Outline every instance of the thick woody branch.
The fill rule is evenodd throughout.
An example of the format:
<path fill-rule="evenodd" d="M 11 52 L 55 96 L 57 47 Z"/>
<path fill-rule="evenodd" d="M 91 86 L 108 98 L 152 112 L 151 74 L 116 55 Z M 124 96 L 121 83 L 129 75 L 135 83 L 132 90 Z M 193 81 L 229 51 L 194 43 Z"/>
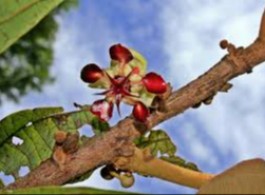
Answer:
<path fill-rule="evenodd" d="M 60 185 L 87 172 L 88 171 L 104 164 L 112 162 L 117 156 L 125 155 L 124 150 L 124 146 L 140 135 L 140 126 L 135 124 L 133 119 L 129 117 L 121 121 L 108 132 L 101 136 L 95 137 L 83 146 L 76 152 L 67 156 L 63 170 L 59 169 L 57 165 L 51 159 L 44 162 L 41 165 L 24 177 L 7 186 L 8 189 L 49 185 Z M 264 14 L 258 39 L 251 45 L 244 49 L 237 49 L 224 57 L 209 70 L 205 73 L 185 86 L 174 92 L 172 94 L 165 102 L 166 107 L 171 108 L 162 113 L 158 112 L 153 113 L 150 118 L 150 128 L 170 118 L 179 114 L 216 94 L 219 91 L 226 85 L 228 81 L 238 76 L 248 72 L 256 66 L 265 61 L 265 38 L 264 40 L 265 25 Z"/>

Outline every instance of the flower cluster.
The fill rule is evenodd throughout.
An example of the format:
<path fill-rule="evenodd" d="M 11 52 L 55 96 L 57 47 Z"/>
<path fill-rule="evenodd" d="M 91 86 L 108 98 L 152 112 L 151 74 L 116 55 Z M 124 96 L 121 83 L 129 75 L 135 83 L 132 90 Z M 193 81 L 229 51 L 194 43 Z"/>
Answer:
<path fill-rule="evenodd" d="M 102 69 L 97 65 L 92 63 L 92 64 L 85 65 L 81 71 L 81 78 L 84 82 L 88 83 L 90 87 L 106 89 L 102 92 L 96 95 L 104 95 L 105 98 L 94 102 L 91 107 L 91 112 L 96 115 L 102 120 L 107 121 L 112 117 L 113 108 L 113 104 L 116 104 L 119 115 L 120 113 L 120 103 L 123 102 L 134 106 L 133 109 L 133 115 L 135 119 L 141 122 L 145 122 L 150 114 L 149 109 L 153 100 L 156 95 L 165 93 L 167 89 L 167 85 L 162 77 L 154 72 L 152 72 L 145 74 L 146 68 L 146 61 L 141 54 L 132 49 L 127 48 L 120 44 L 112 45 L 109 50 L 111 61 L 110 67 L 106 69 Z"/>

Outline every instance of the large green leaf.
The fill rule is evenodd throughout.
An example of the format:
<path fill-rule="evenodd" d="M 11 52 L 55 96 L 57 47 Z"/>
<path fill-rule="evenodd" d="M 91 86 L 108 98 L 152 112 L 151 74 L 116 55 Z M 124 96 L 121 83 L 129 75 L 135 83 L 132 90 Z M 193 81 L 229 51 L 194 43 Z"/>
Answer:
<path fill-rule="evenodd" d="M 28 123 L 33 122 L 50 115 L 62 112 L 64 110 L 60 107 L 49 107 L 45 108 L 39 108 L 31 110 L 27 109 L 28 110 L 23 110 L 12 114 L 7 117 L 6 117 L 0 121 L 0 146 L 1 146 L 3 142 L 4 142 L 23 127 L 27 125 Z"/>
<path fill-rule="evenodd" d="M 9 135 L 2 139 L 2 144 L 0 147 L 0 170 L 7 174 L 17 175 L 18 172 L 21 166 L 28 166 L 31 170 L 39 165 L 43 161 L 51 157 L 53 148 L 55 143 L 54 136 L 54 132 L 61 130 L 69 132 L 75 132 L 82 126 L 86 124 L 90 124 L 95 117 L 92 113 L 86 110 L 82 110 L 73 112 L 50 115 L 53 111 L 55 113 L 63 111 L 61 108 L 40 108 L 42 109 L 26 110 L 18 112 L 7 117 L 0 122 L 1 128 L 0 132 L 3 132 Z M 23 140 L 22 144 L 15 145 L 11 142 L 13 135 Z"/>
<path fill-rule="evenodd" d="M 38 22 L 54 8 L 64 0 L 1 0 L 0 3 L 0 54 L 7 48 L 16 41 L 23 35 L 36 25 Z"/>
<path fill-rule="evenodd" d="M 135 194 L 137 193 L 124 192 L 120 191 L 106 190 L 93 188 L 81 187 L 65 187 L 51 186 L 49 187 L 45 187 L 31 188 L 14 190 L 10 190 L 0 191 L 0 194 Z"/>

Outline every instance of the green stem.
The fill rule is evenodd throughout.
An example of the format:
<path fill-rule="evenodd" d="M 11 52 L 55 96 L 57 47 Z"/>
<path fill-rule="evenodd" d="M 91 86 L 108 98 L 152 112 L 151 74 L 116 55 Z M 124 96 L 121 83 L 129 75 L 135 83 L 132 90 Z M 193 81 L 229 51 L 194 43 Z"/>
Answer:
<path fill-rule="evenodd" d="M 177 165 L 172 164 L 163 160 L 149 156 L 148 158 L 144 150 L 141 150 L 136 148 L 135 153 L 133 157 L 131 157 L 130 162 L 126 165 L 126 168 L 134 172 L 136 172 L 145 175 L 159 178 L 168 181 L 178 184 L 198 189 L 199 188 L 206 183 L 211 179 L 215 176 L 214 175 L 195 171 L 184 168 Z M 123 168 L 125 168 L 124 165 Z"/>

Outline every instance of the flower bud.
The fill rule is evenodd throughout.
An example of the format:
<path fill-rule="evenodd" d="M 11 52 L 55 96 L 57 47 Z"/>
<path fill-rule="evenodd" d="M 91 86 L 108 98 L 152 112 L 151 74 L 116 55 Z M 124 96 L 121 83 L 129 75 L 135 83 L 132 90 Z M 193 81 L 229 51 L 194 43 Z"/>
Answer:
<path fill-rule="evenodd" d="M 138 101 L 134 106 L 133 111 L 133 115 L 135 119 L 141 122 L 145 122 L 149 116 L 150 114 L 149 110 L 142 102 Z"/>
<path fill-rule="evenodd" d="M 125 64 L 129 62 L 133 59 L 133 56 L 129 49 L 128 49 L 120 44 L 116 44 L 116 45 L 111 46 L 109 50 L 110 56 L 112 60 L 115 60 L 120 62 L 121 63 Z"/>
<path fill-rule="evenodd" d="M 144 85 L 146 88 L 148 92 L 157 94 L 161 94 L 167 91 L 167 85 L 163 78 L 159 75 L 153 72 L 150 72 L 144 76 L 142 80 Z"/>
<path fill-rule="evenodd" d="M 100 78 L 104 76 L 104 74 L 101 68 L 100 68 L 95 64 L 89 64 L 85 66 L 84 66 L 82 70 L 81 69 L 81 74 L 80 76 L 83 81 L 87 83 L 93 83 L 100 79 Z"/>

